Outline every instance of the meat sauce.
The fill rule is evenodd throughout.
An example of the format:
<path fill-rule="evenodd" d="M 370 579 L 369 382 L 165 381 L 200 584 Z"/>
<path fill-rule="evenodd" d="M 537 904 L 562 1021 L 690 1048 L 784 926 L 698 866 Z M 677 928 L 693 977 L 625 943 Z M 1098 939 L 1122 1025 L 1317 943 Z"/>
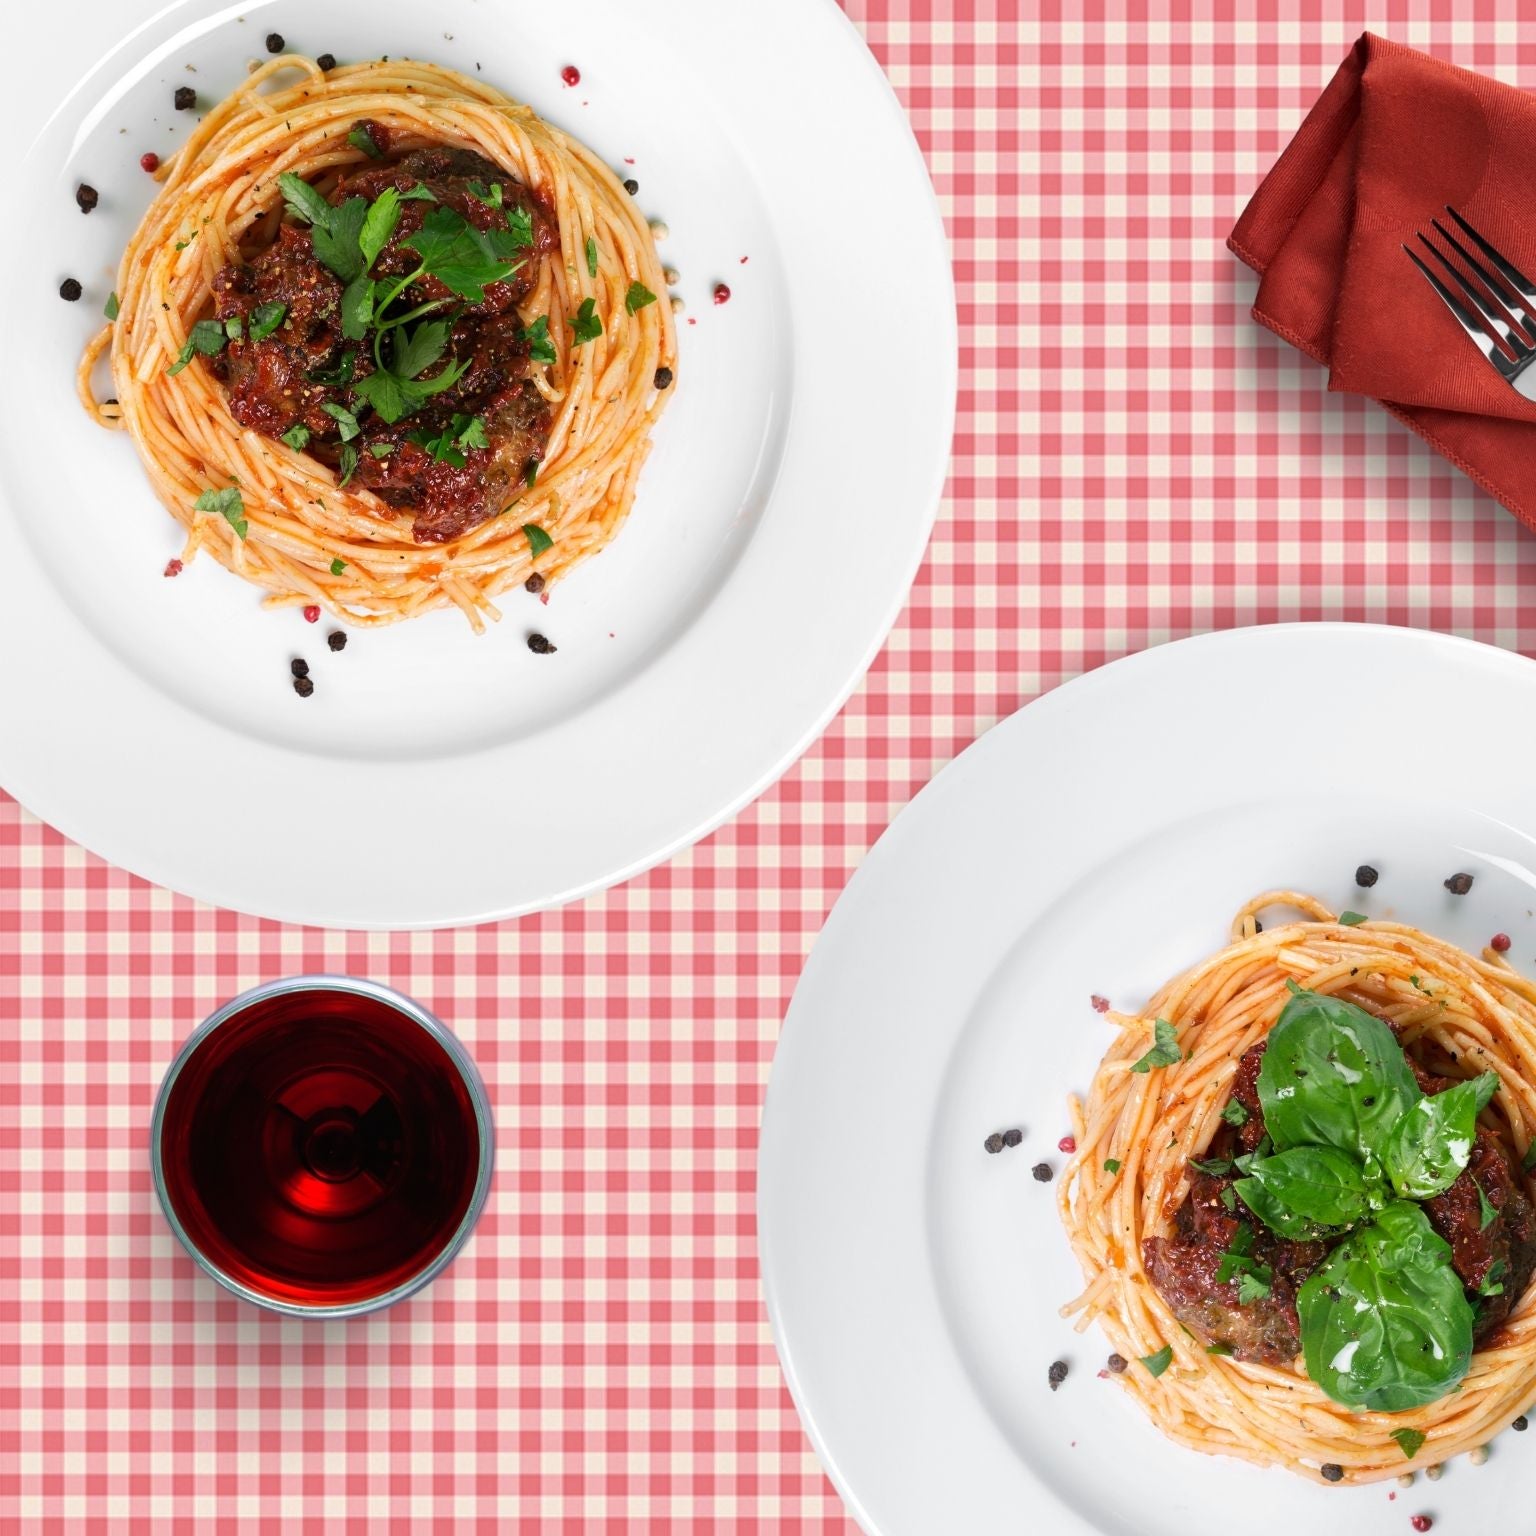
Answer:
<path fill-rule="evenodd" d="M 533 244 L 523 265 L 506 280 L 487 285 L 482 303 L 464 304 L 430 274 L 409 287 L 398 301 L 401 309 L 447 300 L 437 314 L 455 316 L 447 352 L 422 377 L 468 362 L 461 379 L 391 426 L 369 410 L 354 386 L 374 371 L 371 335 L 351 342 L 342 336 L 342 282 L 316 258 L 309 228 L 284 222 L 273 242 L 251 261 L 226 265 L 212 280 L 217 319 L 240 318 L 243 331 L 211 362 L 227 387 L 231 415 L 243 426 L 274 439 L 301 426 L 310 434 L 304 449 L 335 469 L 341 462 L 341 424 L 325 407 L 339 407 L 357 418 L 355 482 L 391 506 L 413 514 L 412 537 L 419 543 L 447 543 L 500 513 L 544 458 L 552 422 L 550 408 L 532 381 L 533 368 L 519 308 L 536 286 L 541 258 L 559 248 L 553 212 L 504 170 L 472 151 L 435 146 L 388 158 L 388 130 L 373 122 L 359 125 L 385 156 L 344 176 L 328 199 L 334 206 L 358 195 L 372 202 L 389 186 L 403 193 L 424 186 L 435 198 L 402 200 L 398 225 L 368 271 L 376 278 L 403 277 L 419 265 L 415 253 L 403 247 L 435 205 L 451 209 L 478 229 L 504 228 L 511 209 L 524 209 L 532 220 Z M 487 446 L 462 447 L 448 460 L 422 444 L 447 431 L 457 417 L 478 417 Z M 253 342 L 246 334 L 257 307 L 275 302 L 287 306 L 282 322 L 269 336 Z M 502 206 L 491 206 L 470 188 L 502 187 Z"/>
<path fill-rule="evenodd" d="M 1289 1242 L 1251 1218 L 1247 1223 L 1255 1233 L 1251 1258 L 1273 1269 L 1270 1294 L 1241 1305 L 1235 1279 L 1218 1285 L 1216 1275 L 1246 1213 L 1240 1201 L 1229 1211 L 1222 1194 L 1240 1176 L 1234 1172 L 1218 1176 L 1192 1169 L 1189 1194 L 1174 1214 L 1170 1236 L 1144 1239 L 1143 1260 L 1153 1286 L 1180 1321 L 1208 1345 L 1226 1346 L 1237 1359 L 1272 1365 L 1287 1365 L 1302 1351 L 1296 1297 L 1301 1284 L 1334 1247 L 1335 1241 Z M 1453 1263 L 1476 1309 L 1475 1340 L 1480 1345 L 1495 1333 L 1523 1292 L 1536 1267 L 1536 1215 L 1525 1184 L 1499 1142 L 1480 1128 L 1467 1167 L 1447 1190 L 1422 1205 L 1435 1231 L 1452 1247 Z M 1239 1129 L 1224 1125 L 1200 1161 L 1224 1161 L 1255 1150 L 1266 1134 L 1256 1084 L 1266 1044 L 1260 1043 L 1241 1057 L 1231 1095 L 1247 1111 L 1248 1119 Z M 1453 1081 L 1429 1072 L 1407 1052 L 1422 1091 L 1431 1095 L 1453 1086 Z M 1476 1294 L 1500 1262 L 1503 1292 L 1490 1298 Z M 1497 1214 L 1484 1230 L 1478 1185 Z"/>

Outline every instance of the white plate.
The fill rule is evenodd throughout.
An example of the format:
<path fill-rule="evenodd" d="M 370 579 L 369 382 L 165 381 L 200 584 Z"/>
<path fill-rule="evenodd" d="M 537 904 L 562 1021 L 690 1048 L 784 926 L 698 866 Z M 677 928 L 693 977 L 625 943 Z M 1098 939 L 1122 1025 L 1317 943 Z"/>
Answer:
<path fill-rule="evenodd" d="M 1034 1182 L 1031 1164 L 1061 1165 L 1068 1091 L 1085 1089 L 1109 1038 L 1090 995 L 1134 1008 L 1174 972 L 1223 945 L 1234 908 L 1267 887 L 1300 886 L 1341 908 L 1401 917 L 1475 949 L 1499 929 L 1513 936 L 1512 961 L 1536 972 L 1536 663 L 1470 642 L 1404 630 L 1321 624 L 1238 631 L 1177 643 L 1112 664 L 1037 701 L 979 740 L 929 785 L 880 840 L 834 909 L 798 986 L 773 1066 L 759 1160 L 759 1237 L 770 1315 L 791 1391 L 828 1471 L 869 1536 L 967 1536 L 1004 1530 L 1051 1536 L 1294 1536 L 1305 1531 L 1404 1536 L 1412 1513 L 1430 1512 L 1444 1536 L 1490 1528 L 1529 1488 L 1530 1441 L 1506 1433 L 1482 1469 L 1457 1460 L 1438 1483 L 1323 1489 L 1283 1471 L 1201 1456 L 1168 1442 L 1099 1372 L 1110 1348 L 1095 1329 L 1078 1336 L 1056 1311 L 1082 1284 L 1056 1216 L 1053 1186 Z M 984 1136 L 1020 1124 L 1021 1147 L 989 1157 Z M 1450 897 L 1441 881 L 1463 868 L 1476 876 L 1469 896 Z M 1374 890 L 1356 890 L 1352 873 L 1364 861 L 1382 872 Z M 1047 1390 L 1047 1367 L 1060 1357 L 1072 1370 L 1058 1393 Z"/>
<path fill-rule="evenodd" d="M 253 913 L 338 926 L 420 926 L 477 921 L 546 906 L 633 874 L 700 836 L 765 788 L 819 732 L 868 665 L 902 603 L 934 518 L 952 426 L 956 364 L 953 295 L 941 220 L 914 141 L 893 95 L 850 24 L 829 0 L 739 6 L 707 0 L 331 1 L 326 6 L 193 0 L 161 10 L 88 0 L 7 11 L 7 42 L 21 70 L 0 113 L 13 149 L 9 198 L 27 226 L 0 244 L 9 367 L 0 374 L 0 652 L 0 783 L 43 819 L 115 863 L 178 890 Z M 671 226 L 662 254 L 683 273 L 678 381 L 628 527 L 545 606 L 519 591 L 502 598 L 505 619 L 481 640 L 453 612 L 355 636 L 337 657 L 296 611 L 263 612 L 257 591 L 203 559 L 173 581 L 160 574 L 182 533 L 151 495 L 126 434 L 105 433 L 82 416 L 71 391 L 75 357 L 101 315 L 121 248 L 154 190 L 136 162 L 183 140 L 195 115 L 171 110 L 174 87 L 193 83 L 208 104 L 236 86 L 273 29 L 297 49 L 349 59 L 408 53 L 480 74 L 585 140 L 638 180 L 644 209 Z M 291 692 L 288 659 L 308 657 L 318 688 L 307 702 Z M 98 211 L 82 218 L 72 194 L 82 178 L 101 191 Z M 78 305 L 55 297 L 67 273 L 86 285 Z M 530 655 L 529 630 L 546 631 L 559 654 Z M 717 280 L 734 292 L 723 307 L 710 302 Z"/>

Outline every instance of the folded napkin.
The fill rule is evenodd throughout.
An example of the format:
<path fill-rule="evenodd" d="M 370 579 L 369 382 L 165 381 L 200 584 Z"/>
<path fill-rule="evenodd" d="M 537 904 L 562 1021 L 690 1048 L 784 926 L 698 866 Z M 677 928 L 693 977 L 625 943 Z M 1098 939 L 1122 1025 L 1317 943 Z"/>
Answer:
<path fill-rule="evenodd" d="M 1526 275 L 1536 274 L 1536 97 L 1366 33 L 1361 37 L 1243 213 L 1227 244 L 1262 276 L 1254 317 L 1330 369 L 1329 388 L 1373 396 L 1527 524 L 1536 529 L 1536 404 L 1519 397 L 1491 368 L 1402 251 L 1450 203 Z"/>

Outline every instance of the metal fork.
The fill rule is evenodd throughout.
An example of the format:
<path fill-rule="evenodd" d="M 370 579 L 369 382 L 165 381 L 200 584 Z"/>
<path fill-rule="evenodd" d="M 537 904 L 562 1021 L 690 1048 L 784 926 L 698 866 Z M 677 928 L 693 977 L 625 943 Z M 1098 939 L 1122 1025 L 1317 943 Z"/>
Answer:
<path fill-rule="evenodd" d="M 1536 357 L 1536 286 L 1459 214 L 1447 204 L 1446 211 L 1487 262 L 1479 261 L 1437 218 L 1431 221 L 1436 232 L 1486 288 L 1486 294 L 1420 230 L 1418 239 L 1449 276 L 1458 291 L 1453 291 L 1411 246 L 1402 247 L 1470 338 L 1501 376 L 1525 398 L 1536 400 L 1536 369 L 1526 374 Z"/>

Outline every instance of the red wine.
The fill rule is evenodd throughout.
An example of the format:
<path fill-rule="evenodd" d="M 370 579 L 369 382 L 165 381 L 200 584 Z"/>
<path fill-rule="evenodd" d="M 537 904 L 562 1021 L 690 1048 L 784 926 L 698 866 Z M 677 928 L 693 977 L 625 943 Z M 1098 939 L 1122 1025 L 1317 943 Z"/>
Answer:
<path fill-rule="evenodd" d="M 489 1120 L 481 1084 L 463 1050 L 432 1017 L 388 989 L 340 978 L 303 978 L 256 990 L 215 1016 L 188 1045 L 162 1088 L 157 1110 L 156 1173 L 167 1214 L 194 1256 L 235 1288 L 289 1309 L 363 1309 L 434 1273 L 464 1238 L 490 1173 Z"/>

